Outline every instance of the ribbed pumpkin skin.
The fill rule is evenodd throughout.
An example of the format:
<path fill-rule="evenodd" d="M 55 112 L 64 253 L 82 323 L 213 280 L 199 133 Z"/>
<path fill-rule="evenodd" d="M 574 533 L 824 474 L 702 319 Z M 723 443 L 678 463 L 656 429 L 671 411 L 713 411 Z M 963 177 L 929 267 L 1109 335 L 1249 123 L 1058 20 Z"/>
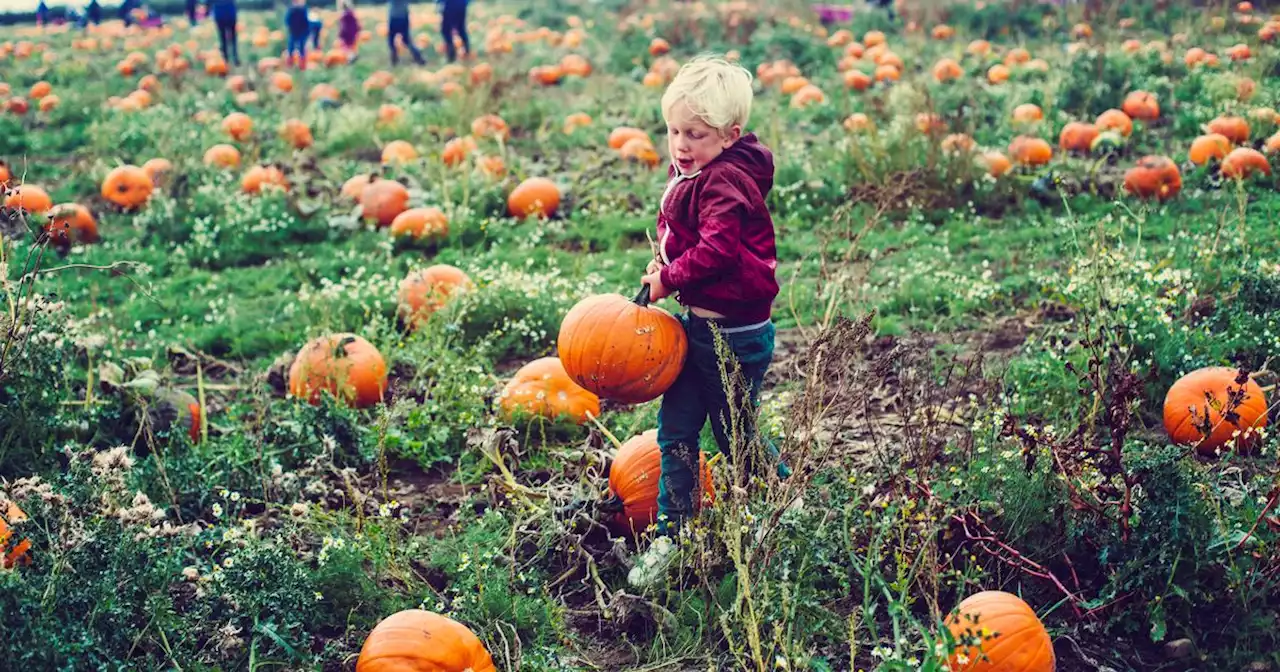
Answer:
<path fill-rule="evenodd" d="M 398 313 L 413 329 L 428 319 L 430 315 L 444 307 L 455 292 L 473 289 L 474 284 L 467 274 L 459 268 L 445 264 L 438 264 L 423 269 L 412 271 L 400 282 L 397 295 Z"/>
<path fill-rule="evenodd" d="M 1260 438 L 1255 431 L 1247 440 L 1242 434 L 1249 428 L 1258 429 L 1267 425 L 1267 402 L 1261 386 L 1251 378 L 1245 383 L 1246 398 L 1233 410 L 1239 417 L 1237 423 L 1225 421 L 1221 412 L 1228 404 L 1228 388 L 1239 389 L 1240 385 L 1235 382 L 1238 370 L 1228 367 L 1206 367 L 1187 374 L 1178 380 L 1168 391 L 1163 406 L 1164 426 L 1171 440 L 1178 444 L 1196 445 L 1199 452 L 1211 454 L 1231 440 L 1235 431 L 1241 431 L 1241 436 L 1236 438 L 1238 444 L 1252 444 Z M 1213 430 L 1207 438 L 1200 431 L 1207 412 Z M 1211 406 L 1206 394 L 1211 394 L 1215 401 Z"/>
<path fill-rule="evenodd" d="M 551 419 L 567 416 L 579 424 L 587 423 L 587 413 L 597 417 L 600 413 L 599 399 L 596 395 L 580 387 L 567 374 L 560 360 L 555 357 L 544 357 L 528 363 L 520 369 L 504 388 L 499 399 L 500 405 L 506 415 L 511 416 L 521 411 Z"/>
<path fill-rule="evenodd" d="M 622 501 L 624 510 L 615 517 L 615 522 L 619 527 L 640 532 L 655 522 L 658 514 L 658 497 L 661 474 L 661 452 L 657 439 L 657 430 L 649 430 L 626 441 L 619 449 L 610 468 L 609 481 L 609 490 Z M 703 494 L 702 499 L 710 502 L 714 502 L 714 486 L 710 469 L 707 464 L 705 453 L 700 453 L 699 459 Z M 702 501 L 695 501 L 696 506 Z"/>
<path fill-rule="evenodd" d="M 314 339 L 302 348 L 290 367 L 289 378 L 290 395 L 317 405 L 324 390 L 357 407 L 366 407 L 381 402 L 386 388 L 387 366 L 384 359 L 375 347 L 365 339 L 350 333 L 340 333 Z M 350 339 L 339 351 L 339 344 Z"/>
<path fill-rule="evenodd" d="M 619 294 L 600 294 L 583 299 L 571 309 L 562 322 L 557 341 L 558 354 L 567 372 L 578 384 L 603 398 L 631 404 L 646 402 L 660 396 L 673 384 L 683 367 L 688 347 L 686 336 L 679 321 L 662 309 L 640 306 Z"/>
<path fill-rule="evenodd" d="M 982 591 L 967 598 L 958 605 L 958 613 L 948 616 L 946 623 L 958 645 L 951 659 L 950 666 L 954 672 L 1054 672 L 1056 661 L 1051 639 L 1033 610 L 1017 596 L 1000 591 Z M 975 646 L 965 646 L 975 638 L 982 638 L 982 644 Z M 963 666 L 958 663 L 958 655 L 965 655 L 969 662 Z M 982 637 L 981 628 L 989 631 L 988 637 Z"/>
<path fill-rule="evenodd" d="M 356 667 L 357 672 L 497 672 L 492 659 L 480 640 L 465 626 L 439 614 L 417 609 L 398 612 L 380 622 L 364 642 Z"/>
<path fill-rule="evenodd" d="M 26 515 L 18 506 L 16 502 L 10 501 L 7 506 L 7 511 L 0 512 L 0 555 L 0 565 L 7 569 L 11 568 L 16 562 L 25 565 L 30 563 L 29 551 L 32 543 L 26 539 L 10 541 L 12 533 L 9 523 L 17 523 L 26 519 Z"/>

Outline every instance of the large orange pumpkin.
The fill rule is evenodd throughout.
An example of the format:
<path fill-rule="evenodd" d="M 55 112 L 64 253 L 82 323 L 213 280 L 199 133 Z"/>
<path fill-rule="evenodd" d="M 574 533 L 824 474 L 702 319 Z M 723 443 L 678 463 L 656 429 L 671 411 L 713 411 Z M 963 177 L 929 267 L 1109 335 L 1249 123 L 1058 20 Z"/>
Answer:
<path fill-rule="evenodd" d="M 496 667 L 481 641 L 467 627 L 448 618 L 432 612 L 414 609 L 399 612 L 378 623 L 363 644 L 356 666 L 356 672 L 496 672 Z"/>
<path fill-rule="evenodd" d="M 456 292 L 472 290 L 475 285 L 465 272 L 453 266 L 442 264 L 437 264 L 427 268 L 410 272 L 400 283 L 398 289 L 398 313 L 413 329 L 429 318 L 431 314 L 444 307 Z"/>
<path fill-rule="evenodd" d="M 362 209 L 362 216 L 367 219 L 373 220 L 381 227 L 387 227 L 391 225 L 396 217 L 407 210 L 410 195 L 406 187 L 398 181 L 385 179 L 378 179 L 369 182 L 362 190 L 359 199 Z"/>
<path fill-rule="evenodd" d="M 1158 119 L 1160 111 L 1158 101 L 1154 95 L 1144 91 L 1136 91 L 1129 94 L 1125 99 L 1122 105 L 1122 111 L 1133 119 L 1140 119 L 1146 121 Z"/>
<path fill-rule="evenodd" d="M 325 391 L 356 407 L 366 407 L 381 402 L 386 386 L 387 366 L 382 356 L 372 344 L 357 335 L 348 332 L 319 337 L 307 343 L 298 353 L 291 366 L 289 374 L 289 388 L 291 396 L 304 399 L 313 405 L 318 404 Z"/>
<path fill-rule="evenodd" d="M 588 413 L 597 417 L 600 412 L 599 398 L 574 382 L 567 374 L 558 357 L 545 357 L 530 362 L 518 370 L 501 392 L 499 403 L 505 415 L 510 418 L 524 412 L 553 420 L 562 417 L 568 417 L 579 425 L 588 422 Z"/>
<path fill-rule="evenodd" d="M 1052 148 L 1045 140 L 1028 136 L 1018 136 L 1009 144 L 1009 154 L 1014 162 L 1024 165 L 1041 165 L 1046 164 L 1052 159 Z"/>
<path fill-rule="evenodd" d="M 146 203 L 154 189 L 153 179 L 141 168 L 130 165 L 116 167 L 105 178 L 101 186 L 101 194 L 103 198 L 114 204 L 126 209 L 134 209 Z"/>
<path fill-rule="evenodd" d="M 1015 595 L 1000 591 L 983 591 L 966 598 L 946 620 L 946 624 L 957 646 L 950 660 L 950 669 L 956 672 L 1052 672 L 1055 668 L 1055 656 L 1049 635 L 1031 607 Z M 959 663 L 962 655 L 968 663 Z"/>
<path fill-rule="evenodd" d="M 424 207 L 408 209 L 396 216 L 390 227 L 390 234 L 395 237 L 408 236 L 421 240 L 428 239 L 445 238 L 448 234 L 448 219 L 440 209 L 433 207 Z"/>
<path fill-rule="evenodd" d="M 52 201 L 46 190 L 34 185 L 25 184 L 10 189 L 4 201 L 4 207 L 12 209 L 22 209 L 33 214 L 42 214 L 48 211 L 52 206 Z"/>
<path fill-rule="evenodd" d="M 1110 109 L 1099 115 L 1095 122 L 1100 131 L 1105 131 L 1109 130 L 1116 131 L 1125 137 L 1129 137 L 1133 129 L 1132 119 L 1127 114 L 1120 110 L 1114 109 Z"/>
<path fill-rule="evenodd" d="M 1095 125 L 1081 122 L 1070 122 L 1063 129 L 1060 135 L 1059 142 L 1060 147 L 1063 151 L 1086 153 L 1090 151 L 1093 140 L 1100 134 Z"/>
<path fill-rule="evenodd" d="M 508 198 L 508 211 L 510 215 L 521 219 L 536 214 L 542 217 L 551 217 L 559 207 L 561 197 L 559 189 L 549 178 L 533 177 L 522 181 L 511 193 Z"/>
<path fill-rule="evenodd" d="M 1148 156 L 1141 159 L 1136 166 L 1125 173 L 1124 186 L 1127 191 L 1141 198 L 1156 198 L 1163 201 L 1173 197 L 1180 191 L 1182 183 L 1181 176 L 1176 164 L 1169 158 L 1162 156 Z"/>
<path fill-rule="evenodd" d="M 30 541 L 17 535 L 11 526 L 25 521 L 28 517 L 16 503 L 10 500 L 0 516 L 0 564 L 6 569 L 12 568 L 16 564 L 29 565 L 31 560 L 29 552 L 32 545 Z"/>
<path fill-rule="evenodd" d="M 48 213 L 49 222 L 45 226 L 52 240 L 59 244 L 66 245 L 73 243 L 93 243 L 99 240 L 97 224 L 91 213 L 85 206 L 74 203 L 65 203 L 53 207 Z"/>
<path fill-rule="evenodd" d="M 1208 133 L 1215 133 L 1223 136 L 1233 143 L 1240 144 L 1248 142 L 1250 134 L 1250 128 L 1248 122 L 1243 117 L 1229 116 L 1220 116 L 1209 122 L 1205 128 Z"/>
<path fill-rule="evenodd" d="M 239 141 L 247 140 L 252 135 L 253 127 L 252 119 L 246 114 L 241 112 L 234 112 L 226 116 L 223 120 L 221 125 L 224 132 L 233 139 Z"/>
<path fill-rule="evenodd" d="M 399 164 L 411 162 L 417 159 L 418 155 L 417 151 L 409 142 L 402 140 L 393 140 L 384 147 L 381 156 L 382 163 L 386 165 Z"/>
<path fill-rule="evenodd" d="M 1240 147 L 1231 151 L 1223 160 L 1220 168 L 1223 175 L 1230 178 L 1243 179 L 1255 174 L 1260 173 L 1267 176 L 1271 176 L 1271 166 L 1263 154 L 1254 149 L 1246 147 Z"/>
<path fill-rule="evenodd" d="M 206 151 L 203 157 L 203 162 L 208 166 L 223 168 L 236 168 L 240 166 L 241 160 L 241 155 L 238 149 L 231 145 L 225 144 L 219 144 L 211 147 Z"/>
<path fill-rule="evenodd" d="M 1171 440 L 1178 444 L 1193 445 L 1202 453 L 1212 454 L 1234 438 L 1237 446 L 1246 447 L 1253 445 L 1261 438 L 1257 430 L 1267 425 L 1267 404 L 1263 390 L 1252 378 L 1246 378 L 1243 383 L 1237 381 L 1241 378 L 1239 370 L 1227 367 L 1206 367 L 1184 375 L 1167 392 L 1163 407 L 1164 426 Z"/>
<path fill-rule="evenodd" d="M 562 321 L 557 340 L 558 353 L 568 373 L 578 384 L 604 398 L 632 404 L 651 400 L 662 394 L 673 384 L 684 365 L 688 345 L 683 326 L 666 311 L 648 305 L 649 290 L 647 284 L 633 301 L 619 294 L 602 294 L 589 297 L 576 304 Z"/>
<path fill-rule="evenodd" d="M 619 499 L 623 506 L 623 511 L 617 514 L 615 521 L 620 528 L 637 532 L 645 530 L 657 521 L 659 483 L 661 476 L 661 452 L 657 439 L 657 430 L 649 430 L 627 440 L 619 449 L 610 467 L 609 480 L 609 491 Z M 694 505 L 714 501 L 714 487 L 711 471 L 707 463 L 705 454 L 699 451 L 699 468 L 702 496 Z"/>
<path fill-rule="evenodd" d="M 1227 137 L 1215 132 L 1195 138 L 1189 150 L 1188 157 L 1191 162 L 1198 165 L 1203 165 L 1211 159 L 1222 160 L 1232 149 L 1231 143 Z"/>

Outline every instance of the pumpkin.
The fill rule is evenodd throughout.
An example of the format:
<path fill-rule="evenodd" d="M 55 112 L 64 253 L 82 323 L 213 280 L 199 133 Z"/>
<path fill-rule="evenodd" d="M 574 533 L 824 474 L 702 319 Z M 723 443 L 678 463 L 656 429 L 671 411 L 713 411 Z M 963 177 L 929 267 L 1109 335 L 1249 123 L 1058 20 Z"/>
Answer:
<path fill-rule="evenodd" d="M 1097 127 L 1092 124 L 1077 122 L 1070 122 L 1062 130 L 1059 140 L 1059 146 L 1063 151 L 1086 153 L 1090 151 L 1093 141 L 1099 134 Z"/>
<path fill-rule="evenodd" d="M 330 84 L 326 83 L 320 83 L 313 86 L 309 94 L 309 99 L 314 102 L 329 101 L 334 104 L 340 100 L 341 95 L 337 88 Z"/>
<path fill-rule="evenodd" d="M 806 86 L 810 85 L 809 79 L 801 76 L 790 76 L 783 80 L 781 88 L 781 93 L 785 95 L 792 95 L 796 93 Z"/>
<path fill-rule="evenodd" d="M 1124 188 L 1140 198 L 1156 198 L 1161 201 L 1170 199 L 1180 191 L 1182 182 L 1180 173 L 1175 163 L 1169 158 L 1162 156 L 1148 156 L 1141 159 L 1136 166 L 1125 173 Z"/>
<path fill-rule="evenodd" d="M 60 98 L 55 94 L 50 94 L 40 99 L 38 105 L 39 112 L 48 113 L 57 108 L 60 103 Z"/>
<path fill-rule="evenodd" d="M 292 91 L 294 87 L 294 80 L 288 73 L 280 72 L 275 72 L 271 78 L 271 86 L 277 91 L 283 93 L 287 93 Z"/>
<path fill-rule="evenodd" d="M 471 153 L 477 149 L 477 145 L 474 139 L 469 136 L 452 139 L 445 144 L 441 156 L 442 161 L 449 166 L 456 166 L 462 164 Z"/>
<path fill-rule="evenodd" d="M 581 425 L 588 421 L 588 414 L 598 416 L 600 412 L 600 402 L 597 396 L 579 386 L 568 375 L 558 357 L 544 357 L 528 363 L 517 372 L 500 393 L 499 404 L 505 416 L 511 418 L 523 413 L 535 415 L 551 420 L 566 417 Z"/>
<path fill-rule="evenodd" d="M 290 119 L 285 121 L 280 130 L 280 136 L 296 149 L 305 149 L 314 143 L 314 139 L 311 131 L 308 125 L 304 122 L 298 119 Z"/>
<path fill-rule="evenodd" d="M 42 80 L 33 84 L 29 91 L 29 98 L 37 101 L 46 96 L 52 93 L 52 87 L 50 83 Z"/>
<path fill-rule="evenodd" d="M 496 672 L 496 667 L 481 641 L 465 626 L 439 614 L 422 610 L 413 609 L 399 612 L 379 622 L 365 640 L 356 664 L 356 672 Z"/>
<path fill-rule="evenodd" d="M 146 203 L 154 188 L 153 180 L 147 172 L 137 166 L 125 165 L 116 168 L 109 172 L 101 186 L 101 194 L 104 199 L 116 205 L 126 209 L 134 209 Z"/>
<path fill-rule="evenodd" d="M 887 65 L 883 66 L 877 66 L 874 72 L 874 77 L 875 81 L 882 82 L 898 81 L 901 76 L 900 70 L 892 65 Z"/>
<path fill-rule="evenodd" d="M 417 159 L 418 154 L 415 148 L 409 142 L 402 140 L 393 140 L 384 147 L 381 156 L 381 161 L 383 165 L 388 165 L 408 163 Z"/>
<path fill-rule="evenodd" d="M 328 392 L 343 401 L 356 407 L 366 407 L 381 402 L 386 387 L 387 365 L 378 350 L 365 339 L 350 333 L 339 333 L 316 338 L 304 345 L 295 358 L 289 370 L 289 390 L 291 396 L 307 400 L 312 406 L 319 403 L 323 392 Z"/>
<path fill-rule="evenodd" d="M 935 40 L 946 40 L 951 39 L 954 35 L 954 29 L 946 24 L 939 24 L 932 29 L 931 34 Z"/>
<path fill-rule="evenodd" d="M 957 79 L 963 76 L 964 72 L 960 65 L 954 59 L 948 58 L 942 58 L 934 65 L 932 73 L 936 81 L 941 83 Z"/>
<path fill-rule="evenodd" d="M 29 111 L 30 105 L 26 99 L 19 97 L 11 97 L 6 103 L 6 110 L 12 114 L 23 115 Z"/>
<path fill-rule="evenodd" d="M 886 35 L 882 32 L 877 30 L 873 30 L 866 33 L 863 38 L 863 45 L 867 47 L 872 47 L 886 43 Z"/>
<path fill-rule="evenodd" d="M 478 85 L 490 81 L 493 76 L 493 70 L 492 66 L 486 63 L 480 63 L 471 68 L 469 75 L 470 81 L 472 85 Z"/>
<path fill-rule="evenodd" d="M 975 149 L 976 144 L 972 137 L 966 134 L 950 134 L 943 138 L 940 144 L 942 151 L 949 153 L 966 153 L 971 152 Z"/>
<path fill-rule="evenodd" d="M 1016 106 L 1012 116 L 1014 123 L 1029 124 L 1039 121 L 1043 119 L 1043 113 L 1040 107 L 1034 104 L 1027 103 Z"/>
<path fill-rule="evenodd" d="M 645 530 L 657 521 L 659 484 L 661 477 L 661 451 L 657 439 L 657 430 L 649 430 L 624 442 L 611 463 L 609 475 L 609 492 L 619 499 L 624 509 L 616 515 L 615 522 L 619 528 L 636 532 Z M 699 468 L 702 496 L 694 505 L 714 502 L 714 487 L 711 470 L 707 464 L 705 453 L 699 452 Z"/>
<path fill-rule="evenodd" d="M 363 218 L 375 221 L 379 227 L 387 227 L 391 225 L 396 217 L 407 210 L 410 196 L 407 188 L 398 181 L 385 179 L 372 180 L 362 189 L 359 200 L 362 209 L 361 213 Z"/>
<path fill-rule="evenodd" d="M 974 56 L 985 56 L 989 54 L 991 50 L 991 45 L 989 41 L 980 39 L 977 39 L 970 42 L 966 48 L 966 54 Z"/>
<path fill-rule="evenodd" d="M 820 104 L 826 101 L 825 96 L 819 87 L 811 84 L 803 87 L 794 93 L 790 102 L 790 107 L 794 109 L 802 109 L 814 104 Z"/>
<path fill-rule="evenodd" d="M 1219 116 L 1206 125 L 1205 130 L 1209 133 L 1218 134 L 1235 144 L 1247 143 L 1250 135 L 1250 128 L 1248 123 L 1243 117 L 1229 116 Z"/>
<path fill-rule="evenodd" d="M 866 91 L 873 83 L 873 79 L 869 75 L 857 70 L 851 70 L 843 74 L 843 80 L 846 88 L 858 91 Z"/>
<path fill-rule="evenodd" d="M 560 61 L 559 66 L 566 75 L 584 77 L 590 75 L 592 71 L 592 66 L 586 58 L 576 54 L 567 54 Z"/>
<path fill-rule="evenodd" d="M 1093 35 L 1093 28 L 1087 23 L 1078 23 L 1073 26 L 1071 33 L 1073 38 L 1079 40 L 1091 38 Z"/>
<path fill-rule="evenodd" d="M 544 86 L 550 86 L 558 84 L 561 80 L 564 73 L 559 65 L 546 65 L 542 66 L 535 66 L 529 70 L 529 78 L 532 83 L 538 84 Z"/>
<path fill-rule="evenodd" d="M 164 158 L 153 158 L 144 163 L 141 168 L 151 178 L 153 182 L 158 182 L 174 169 L 172 162 Z"/>
<path fill-rule="evenodd" d="M 874 123 L 869 116 L 863 113 L 854 113 L 845 119 L 842 125 L 848 132 L 858 132 L 873 131 L 875 127 Z"/>
<path fill-rule="evenodd" d="M 1205 367 L 1187 374 L 1178 379 L 1166 394 L 1163 407 L 1163 420 L 1166 431 L 1174 444 L 1195 445 L 1198 451 L 1205 454 L 1212 454 L 1234 439 L 1238 447 L 1246 448 L 1258 442 L 1261 437 L 1258 430 L 1267 425 L 1267 404 L 1263 390 L 1253 379 L 1230 367 Z"/>
<path fill-rule="evenodd" d="M 487 137 L 491 137 L 503 140 L 509 139 L 510 134 L 510 130 L 506 122 L 500 116 L 493 114 L 486 114 L 474 119 L 471 124 L 471 131 L 472 135 L 482 138 Z"/>
<path fill-rule="evenodd" d="M 508 198 L 508 211 L 511 216 L 522 219 L 535 214 L 544 217 L 550 217 L 555 213 L 559 206 L 561 195 L 558 187 L 551 181 L 545 178 L 533 177 L 523 181 L 512 191 Z"/>
<path fill-rule="evenodd" d="M 1052 148 L 1045 140 L 1028 136 L 1017 136 L 1010 144 L 1008 149 L 1013 161 L 1022 165 L 1045 165 L 1052 159 Z"/>
<path fill-rule="evenodd" d="M 12 174 L 6 163 L 2 160 L 0 160 L 0 186 L 5 186 L 12 177 Z"/>
<path fill-rule="evenodd" d="M 1280 132 L 1277 132 L 1267 139 L 1264 146 L 1264 151 L 1268 154 L 1274 154 L 1280 151 Z M 3 180 L 0 176 L 0 184 L 3 184 Z"/>
<path fill-rule="evenodd" d="M 1000 591 L 985 591 L 969 596 L 944 621 L 957 645 L 950 659 L 950 669 L 956 672 L 1052 672 L 1055 668 L 1055 655 L 1049 635 L 1031 607 L 1015 595 Z M 960 656 L 967 659 L 968 663 L 960 664 Z"/>
<path fill-rule="evenodd" d="M 1132 119 L 1140 119 L 1146 121 L 1152 121 L 1159 117 L 1159 106 L 1156 97 L 1148 92 L 1136 91 L 1127 95 L 1122 105 L 1122 111 Z"/>
<path fill-rule="evenodd" d="M 982 166 L 986 168 L 990 177 L 999 177 L 1007 172 L 1011 169 L 1012 165 L 1011 161 L 1002 153 L 997 151 L 989 151 L 982 154 L 979 160 Z"/>
<path fill-rule="evenodd" d="M 1196 165 L 1203 165 L 1211 159 L 1221 160 L 1231 151 L 1232 145 L 1228 138 L 1218 133 L 1210 133 L 1196 138 L 1192 143 L 1188 153 L 1189 160 Z"/>
<path fill-rule="evenodd" d="M 396 216 L 390 226 L 390 234 L 394 237 L 410 236 L 417 239 L 445 238 L 448 233 L 448 219 L 440 209 L 433 207 L 407 209 Z"/>
<path fill-rule="evenodd" d="M 264 187 L 280 188 L 287 191 L 289 187 L 288 182 L 283 172 L 275 166 L 252 166 L 244 175 L 241 182 L 242 192 L 248 194 L 256 194 L 261 192 Z"/>
<path fill-rule="evenodd" d="M 15 534 L 15 530 L 11 526 L 25 521 L 27 517 L 17 503 L 7 499 L 2 516 L 0 514 L 0 566 L 6 569 L 10 569 L 16 564 L 29 565 L 31 561 L 29 552 L 32 545 L 30 541 Z"/>
<path fill-rule="evenodd" d="M 581 112 L 577 112 L 567 115 L 564 121 L 563 132 L 567 135 L 573 133 L 577 128 L 591 125 L 593 120 L 588 114 Z"/>
<path fill-rule="evenodd" d="M 1131 135 L 1133 128 L 1132 120 L 1127 113 L 1117 109 L 1110 109 L 1099 115 L 1095 121 L 1095 125 L 1101 131 L 1113 130 L 1118 132 L 1123 136 L 1127 138 Z"/>
<path fill-rule="evenodd" d="M 578 384 L 604 398 L 632 404 L 651 400 L 662 394 L 673 384 L 683 367 L 688 345 L 683 326 L 666 311 L 649 305 L 649 290 L 646 284 L 635 299 L 629 300 L 619 294 L 602 294 L 589 297 L 576 304 L 562 321 L 557 340 L 557 351 L 568 373 Z"/>
<path fill-rule="evenodd" d="M 651 142 L 649 135 L 643 130 L 636 128 L 623 126 L 613 129 L 608 138 L 608 145 L 611 149 L 618 150 L 629 141 L 636 138 L 644 139 Z"/>
<path fill-rule="evenodd" d="M 1263 154 L 1251 148 L 1241 147 L 1233 150 L 1222 160 L 1221 171 L 1224 176 L 1231 178 L 1243 179 L 1260 172 L 1267 176 L 1271 176 L 1271 166 Z"/>
<path fill-rule="evenodd" d="M 1028 62 L 1031 58 L 1029 51 L 1021 47 L 1015 47 L 1008 52 L 1004 60 L 1004 64 L 1011 66 Z"/>
<path fill-rule="evenodd" d="M 482 174 L 491 179 L 499 179 L 506 175 L 506 168 L 505 163 L 501 156 L 491 155 L 493 156 L 482 156 L 477 159 L 477 166 Z"/>
<path fill-rule="evenodd" d="M 341 187 L 340 194 L 343 198 L 348 198 L 358 203 L 364 190 L 376 177 L 366 174 L 361 174 L 352 177 L 345 181 Z"/>
<path fill-rule="evenodd" d="M 233 139 L 239 141 L 244 141 L 251 137 L 253 128 L 252 120 L 247 114 L 240 112 L 235 112 L 226 116 L 223 120 L 221 125 L 224 132 Z"/>
<path fill-rule="evenodd" d="M 618 153 L 625 159 L 645 164 L 651 167 L 655 167 L 660 163 L 660 158 L 655 147 L 648 140 L 640 138 L 634 138 L 622 146 Z"/>
<path fill-rule="evenodd" d="M 208 166 L 223 168 L 239 168 L 241 161 L 241 156 L 239 150 L 233 146 L 226 144 L 219 144 L 211 147 L 206 151 L 203 157 L 204 164 Z"/>
<path fill-rule="evenodd" d="M 1005 65 L 997 64 L 992 66 L 988 69 L 987 76 L 989 83 L 994 84 L 1000 84 L 1006 82 L 1010 76 L 1010 71 Z"/>
<path fill-rule="evenodd" d="M 650 56 L 660 56 L 669 52 L 671 48 L 670 44 L 664 39 L 656 37 L 650 42 L 648 49 Z"/>
<path fill-rule="evenodd" d="M 33 214 L 42 214 L 48 211 L 52 206 L 52 201 L 46 190 L 34 185 L 25 184 L 10 189 L 4 200 L 4 207 L 12 209 L 21 209 Z"/>
<path fill-rule="evenodd" d="M 44 226 L 51 239 L 62 245 L 69 245 L 73 243 L 92 243 L 100 240 L 96 221 L 88 209 L 84 206 L 74 203 L 65 203 L 53 207 L 48 213 L 48 223 Z"/>
<path fill-rule="evenodd" d="M 1228 48 L 1226 51 L 1227 56 L 1233 61 L 1243 61 L 1251 59 L 1251 52 L 1250 47 L 1246 44 L 1240 43 Z"/>
<path fill-rule="evenodd" d="M 410 272 L 399 284 L 397 297 L 398 301 L 398 313 L 411 328 L 415 328 L 424 322 L 435 312 L 445 306 L 455 293 L 474 289 L 474 284 L 467 274 L 458 268 L 449 265 L 439 264 L 420 270 Z"/>
<path fill-rule="evenodd" d="M 384 104 L 379 107 L 378 116 L 378 123 L 386 125 L 394 124 L 399 122 L 403 116 L 403 109 L 397 105 L 393 104 Z"/>

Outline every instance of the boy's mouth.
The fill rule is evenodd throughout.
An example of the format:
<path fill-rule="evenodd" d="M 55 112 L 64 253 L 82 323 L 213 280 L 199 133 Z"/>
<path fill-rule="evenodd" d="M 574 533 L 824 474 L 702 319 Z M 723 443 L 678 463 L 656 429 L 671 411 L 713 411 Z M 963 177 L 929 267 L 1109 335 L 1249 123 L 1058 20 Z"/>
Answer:
<path fill-rule="evenodd" d="M 678 167 L 682 170 L 686 172 L 693 167 L 695 163 L 693 159 L 681 158 L 677 158 L 676 162 Z"/>

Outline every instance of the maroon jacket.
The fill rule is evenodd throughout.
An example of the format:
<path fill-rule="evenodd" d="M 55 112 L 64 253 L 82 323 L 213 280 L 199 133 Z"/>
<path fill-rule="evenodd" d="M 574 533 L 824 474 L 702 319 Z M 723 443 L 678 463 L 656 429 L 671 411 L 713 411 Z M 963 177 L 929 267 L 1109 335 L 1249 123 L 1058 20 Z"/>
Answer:
<path fill-rule="evenodd" d="M 774 228 L 765 200 L 773 184 L 774 170 L 772 155 L 754 134 L 747 134 L 692 176 L 678 175 L 674 165 L 668 169 L 670 180 L 661 205 L 657 223 L 662 260 L 666 264 L 660 274 L 663 285 L 678 292 L 681 304 L 718 312 L 735 321 L 756 322 L 768 320 L 779 288 L 775 275 L 777 265 Z"/>

